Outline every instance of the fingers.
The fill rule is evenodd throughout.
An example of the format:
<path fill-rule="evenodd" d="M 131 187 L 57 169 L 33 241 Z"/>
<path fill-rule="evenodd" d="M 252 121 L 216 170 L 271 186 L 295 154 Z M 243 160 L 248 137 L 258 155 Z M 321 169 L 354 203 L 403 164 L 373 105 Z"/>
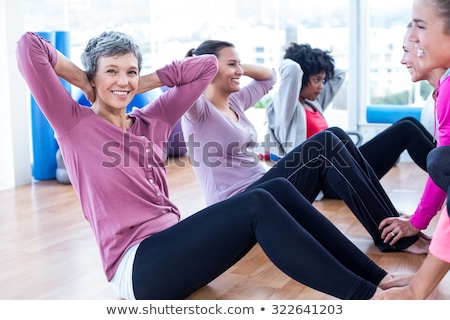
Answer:
<path fill-rule="evenodd" d="M 394 221 L 395 221 L 395 218 L 385 218 L 384 221 L 383 219 L 379 225 L 379 229 L 381 230 L 385 228 L 389 225 Z"/>
<path fill-rule="evenodd" d="M 390 231 L 385 229 L 384 231 L 383 229 L 383 233 L 385 233 L 385 234 L 384 238 L 382 237 L 384 239 L 384 243 L 388 243 L 392 245 L 394 245 L 401 237 L 398 232 L 395 231 L 395 229 L 391 229 Z"/>
<path fill-rule="evenodd" d="M 381 237 L 384 241 L 384 243 L 388 243 L 392 245 L 394 245 L 401 237 L 399 234 L 401 229 L 397 229 L 397 225 L 395 222 L 398 220 L 395 218 L 386 218 L 380 223 Z"/>
<path fill-rule="evenodd" d="M 379 228 L 381 232 L 381 238 L 384 239 L 388 236 L 388 235 L 395 227 L 395 226 L 391 224 L 395 221 L 393 218 L 386 218 L 380 223 Z"/>
<path fill-rule="evenodd" d="M 381 232 L 381 237 L 384 241 L 384 243 L 388 243 L 392 245 L 398 242 L 401 238 L 415 234 L 416 234 L 420 231 L 414 232 L 411 230 L 412 226 L 410 221 L 411 220 L 397 217 L 392 217 L 384 219 L 379 225 Z"/>
<path fill-rule="evenodd" d="M 389 218 L 384 220 L 391 219 L 385 222 L 384 227 L 381 231 L 381 237 L 384 241 L 384 243 L 388 243 L 394 246 L 398 241 L 404 237 L 411 236 L 418 234 L 420 230 L 414 228 L 409 220 L 402 219 L 396 218 Z M 425 235 L 422 237 L 429 242 L 431 240 L 427 240 Z M 389 224 L 386 222 L 390 222 Z"/>
<path fill-rule="evenodd" d="M 399 233 L 394 231 L 391 231 L 389 234 L 391 237 L 390 241 L 388 242 L 392 245 L 394 245 L 401 237 Z"/>

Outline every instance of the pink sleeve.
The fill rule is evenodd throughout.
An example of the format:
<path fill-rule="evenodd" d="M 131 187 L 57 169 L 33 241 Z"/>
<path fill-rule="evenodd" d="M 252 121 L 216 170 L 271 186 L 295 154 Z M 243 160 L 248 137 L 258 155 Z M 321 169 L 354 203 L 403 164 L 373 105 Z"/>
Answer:
<path fill-rule="evenodd" d="M 429 251 L 436 257 L 450 264 L 450 218 L 448 214 L 447 207 L 444 207 L 441 212 L 440 217 L 430 245 Z"/>
<path fill-rule="evenodd" d="M 437 146 L 443 146 L 450 145 L 450 76 L 447 76 L 447 78 L 443 79 L 441 83 L 440 81 L 438 87 L 438 92 L 436 100 L 436 111 L 439 124 L 438 141 Z"/>
<path fill-rule="evenodd" d="M 434 183 L 430 177 L 428 177 L 422 197 L 415 212 L 410 220 L 413 226 L 418 229 L 423 230 L 427 228 L 430 222 L 440 209 L 446 198 L 446 193 Z"/>
<path fill-rule="evenodd" d="M 169 90 L 147 106 L 141 110 L 148 115 L 160 118 L 174 125 L 181 117 L 194 103 L 204 91 L 216 74 L 218 69 L 218 63 L 217 58 L 213 55 L 203 55 L 195 57 L 187 58 L 181 61 L 175 61 L 156 71 L 157 75 L 164 84 L 170 88 Z"/>
<path fill-rule="evenodd" d="M 18 67 L 24 78 L 32 95 L 52 127 L 58 135 L 65 131 L 73 125 L 76 120 L 77 109 L 81 109 L 78 104 L 67 91 L 53 69 L 56 64 L 58 56 L 56 48 L 47 40 L 32 32 L 27 32 L 18 40 L 16 52 Z"/>
<path fill-rule="evenodd" d="M 433 182 L 431 178 L 428 178 L 426 184 L 422 197 L 414 214 L 411 218 L 411 222 L 413 226 L 421 230 L 426 229 L 431 220 L 437 213 L 440 209 L 446 198 L 446 193 Z M 436 110 L 439 123 L 439 133 L 437 146 L 441 146 L 450 145 L 450 77 L 448 77 L 439 82 L 436 106 Z"/>

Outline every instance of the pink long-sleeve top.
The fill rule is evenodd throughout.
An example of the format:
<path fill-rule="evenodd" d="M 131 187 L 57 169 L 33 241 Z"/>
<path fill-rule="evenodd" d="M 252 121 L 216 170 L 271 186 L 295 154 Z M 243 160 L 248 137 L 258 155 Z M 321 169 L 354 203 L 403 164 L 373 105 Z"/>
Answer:
<path fill-rule="evenodd" d="M 202 188 L 206 204 L 210 205 L 226 199 L 246 189 L 253 183 L 261 178 L 267 171 L 263 166 L 254 150 L 258 142 L 256 129 L 245 114 L 245 110 L 251 107 L 270 91 L 276 82 L 276 75 L 274 71 L 271 77 L 262 81 L 253 80 L 239 91 L 231 94 L 229 98 L 229 106 L 238 116 L 237 123 L 224 115 L 205 97 L 201 96 L 182 118 L 182 125 L 184 137 L 187 142 L 192 166 Z"/>
<path fill-rule="evenodd" d="M 29 87 L 32 94 L 54 130 L 56 139 L 59 144 L 71 182 L 80 200 L 84 216 L 91 225 L 98 244 L 105 274 L 108 280 L 112 278 L 126 249 L 152 235 L 177 223 L 180 218 L 179 210 L 169 198 L 168 186 L 164 161 L 166 157 L 166 143 L 171 130 L 182 115 L 196 100 L 216 74 L 218 66 L 216 56 L 208 55 L 173 62 L 156 71 L 161 81 L 171 89 L 157 99 L 141 109 L 135 108 L 129 115 L 135 118 L 135 122 L 126 132 L 99 117 L 89 108 L 79 105 L 64 88 L 53 69 L 57 60 L 57 52 L 52 44 L 29 31 L 18 40 L 17 55 L 19 68 Z"/>
<path fill-rule="evenodd" d="M 447 196 L 446 192 L 437 186 L 429 176 L 428 178 L 422 196 L 414 214 L 413 215 L 410 220 L 413 226 L 421 230 L 426 229 L 433 218 L 441 208 Z M 436 101 L 436 112 L 439 125 L 437 146 L 446 146 L 450 145 L 450 71 L 448 70 L 441 78 L 438 84 L 438 87 Z"/>

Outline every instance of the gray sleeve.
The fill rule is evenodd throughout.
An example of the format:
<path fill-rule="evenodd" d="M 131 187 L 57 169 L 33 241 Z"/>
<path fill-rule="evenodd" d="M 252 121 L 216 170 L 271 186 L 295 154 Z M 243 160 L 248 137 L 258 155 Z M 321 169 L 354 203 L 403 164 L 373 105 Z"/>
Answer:
<path fill-rule="evenodd" d="M 277 121 L 278 124 L 284 126 L 291 124 L 294 116 L 299 99 L 299 95 L 302 83 L 303 71 L 298 63 L 295 62 L 290 59 L 284 59 L 280 66 L 279 73 L 279 88 L 277 93 L 274 97 L 274 105 Z"/>
<path fill-rule="evenodd" d="M 341 69 L 335 69 L 334 77 L 326 82 L 323 89 L 316 100 L 322 109 L 322 111 L 325 111 L 341 87 L 345 79 L 345 71 Z"/>
<path fill-rule="evenodd" d="M 299 64 L 289 59 L 284 59 L 281 64 L 279 70 L 279 85 L 277 93 L 274 95 L 273 100 L 267 107 L 266 112 L 269 132 L 271 136 L 276 142 L 281 152 L 279 155 L 283 155 L 291 150 L 292 148 L 306 139 L 306 122 L 303 108 L 299 102 L 299 96 L 302 83 L 303 71 Z"/>

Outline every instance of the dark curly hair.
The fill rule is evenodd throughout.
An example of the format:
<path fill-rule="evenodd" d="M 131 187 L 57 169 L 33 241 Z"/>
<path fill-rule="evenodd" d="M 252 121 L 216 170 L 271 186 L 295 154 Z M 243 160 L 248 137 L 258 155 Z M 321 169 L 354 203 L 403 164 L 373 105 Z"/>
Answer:
<path fill-rule="evenodd" d="M 284 59 L 288 58 L 298 63 L 301 67 L 304 73 L 302 81 L 302 88 L 307 86 L 311 75 L 317 74 L 323 71 L 325 72 L 325 82 L 334 77 L 334 58 L 330 55 L 330 51 L 327 51 L 316 48 L 313 49 L 309 44 L 303 44 L 291 43 L 289 47 L 285 51 Z"/>

